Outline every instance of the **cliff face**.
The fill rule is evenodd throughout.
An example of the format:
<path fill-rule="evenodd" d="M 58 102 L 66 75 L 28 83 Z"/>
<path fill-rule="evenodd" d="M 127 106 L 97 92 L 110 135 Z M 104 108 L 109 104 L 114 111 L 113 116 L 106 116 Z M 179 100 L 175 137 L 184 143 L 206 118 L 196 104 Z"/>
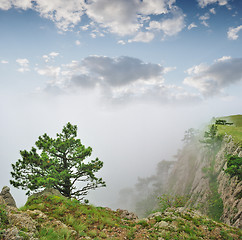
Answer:
<path fill-rule="evenodd" d="M 221 147 L 215 157 L 208 154 L 207 150 L 202 145 L 198 140 L 186 145 L 178 155 L 178 159 L 169 177 L 167 187 L 167 191 L 171 192 L 178 195 L 189 195 L 189 200 L 186 207 L 195 207 L 204 213 L 221 220 L 229 225 L 242 228 L 242 201 L 241 197 L 242 189 L 242 184 L 236 177 L 230 178 L 224 171 L 227 167 L 227 161 L 225 157 L 226 154 L 230 154 L 242 156 L 242 151 L 241 147 L 234 143 L 231 136 L 225 136 L 222 143 Z"/>
<path fill-rule="evenodd" d="M 229 176 L 222 171 L 223 167 L 225 170 L 227 167 L 227 162 L 224 156 L 226 153 L 236 155 L 242 157 L 242 148 L 233 142 L 231 137 L 225 138 L 225 143 L 219 152 L 216 157 L 216 163 L 215 168 L 218 173 L 218 177 L 217 180 L 219 184 L 218 187 L 218 191 L 221 195 L 223 202 L 224 209 L 223 214 L 221 219 L 227 224 L 241 228 L 242 228 L 242 182 L 235 177 L 230 179 Z"/>

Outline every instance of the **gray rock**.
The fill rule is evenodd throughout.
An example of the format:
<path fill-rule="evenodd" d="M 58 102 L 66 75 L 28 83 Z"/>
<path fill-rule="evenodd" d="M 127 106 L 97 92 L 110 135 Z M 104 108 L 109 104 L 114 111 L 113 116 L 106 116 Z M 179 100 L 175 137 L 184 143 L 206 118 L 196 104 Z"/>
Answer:
<path fill-rule="evenodd" d="M 154 226 L 160 228 L 164 228 L 168 227 L 169 224 L 168 223 L 164 221 L 159 221 L 161 222 L 157 222 Z"/>
<path fill-rule="evenodd" d="M 129 220 L 134 220 L 138 219 L 137 215 L 132 212 L 128 212 L 127 210 L 117 209 L 117 211 L 120 215 L 120 217 L 125 219 L 125 218 Z"/>
<path fill-rule="evenodd" d="M 4 200 L 6 204 L 6 205 L 14 207 L 18 207 L 16 205 L 16 203 L 10 192 L 10 188 L 6 186 L 4 186 L 0 194 Z"/>
<path fill-rule="evenodd" d="M 47 188 L 42 191 L 37 193 L 35 193 L 30 196 L 29 196 L 28 200 L 35 198 L 38 198 L 44 196 L 51 196 L 51 195 L 63 197 L 63 196 L 58 190 L 51 188 Z"/>

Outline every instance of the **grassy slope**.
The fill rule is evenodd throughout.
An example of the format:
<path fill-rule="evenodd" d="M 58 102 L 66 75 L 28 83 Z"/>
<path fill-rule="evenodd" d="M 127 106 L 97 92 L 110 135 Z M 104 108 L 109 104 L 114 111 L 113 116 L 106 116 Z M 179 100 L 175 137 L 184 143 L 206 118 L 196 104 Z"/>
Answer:
<path fill-rule="evenodd" d="M 77 200 L 70 200 L 62 197 L 52 196 L 30 200 L 21 210 L 26 211 L 36 220 L 39 233 L 35 236 L 42 240 L 65 239 L 92 239 L 96 240 L 107 239 L 111 240 L 126 239 L 213 239 L 241 239 L 242 235 L 240 230 L 213 221 L 204 216 L 199 215 L 191 211 L 182 212 L 177 209 L 171 209 L 164 213 L 150 219 L 142 220 L 129 220 L 121 218 L 119 212 L 113 211 L 109 209 L 80 204 Z M 59 227 L 55 220 L 59 220 L 68 226 L 68 228 Z M 36 212 L 36 209 L 40 210 L 49 217 L 44 218 Z M 75 230 L 76 234 L 73 235 L 71 230 Z M 161 223 L 161 227 L 156 226 Z"/>
<path fill-rule="evenodd" d="M 225 117 L 217 118 L 218 119 L 226 120 L 227 122 L 231 122 L 234 124 L 232 125 L 218 125 L 219 134 L 220 133 L 224 135 L 225 134 L 231 135 L 236 143 L 238 143 L 242 144 L 242 115 L 232 115 L 234 116 L 229 116 Z"/>

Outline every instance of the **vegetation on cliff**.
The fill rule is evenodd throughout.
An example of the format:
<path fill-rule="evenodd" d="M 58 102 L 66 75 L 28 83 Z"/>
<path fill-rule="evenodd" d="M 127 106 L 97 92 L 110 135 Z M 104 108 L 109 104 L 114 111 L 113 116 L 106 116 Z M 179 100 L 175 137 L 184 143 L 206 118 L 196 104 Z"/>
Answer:
<path fill-rule="evenodd" d="M 38 239 L 42 240 L 65 239 L 71 240 L 92 239 L 96 240 L 107 239 L 111 240 L 128 239 L 133 239 L 137 240 L 144 239 L 219 239 L 240 239 L 242 235 L 240 230 L 212 220 L 203 215 L 198 212 L 181 208 L 167 208 L 163 213 L 159 212 L 155 213 L 144 219 L 135 219 L 132 214 L 128 214 L 124 215 L 122 210 L 112 211 L 111 209 L 82 204 L 78 200 L 57 196 L 52 195 L 48 196 L 43 196 L 35 198 L 31 198 L 27 201 L 26 205 L 19 210 L 14 210 L 16 215 L 22 213 L 32 217 L 35 227 L 34 234 L 30 234 L 30 229 L 22 224 L 23 220 L 19 223 L 14 224 L 20 228 L 17 233 L 18 239 Z M 7 215 L 3 212 L 4 217 L 1 226 L 0 239 L 4 239 L 4 233 L 11 228 L 11 221 L 6 220 Z"/>

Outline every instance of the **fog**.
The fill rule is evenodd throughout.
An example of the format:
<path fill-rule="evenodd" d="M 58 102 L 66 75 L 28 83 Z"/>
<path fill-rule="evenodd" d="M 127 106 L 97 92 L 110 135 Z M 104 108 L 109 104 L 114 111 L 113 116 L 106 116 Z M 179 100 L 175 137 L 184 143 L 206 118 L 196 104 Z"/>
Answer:
<path fill-rule="evenodd" d="M 0 170 L 1 186 L 8 185 L 19 207 L 23 205 L 27 198 L 24 191 L 13 188 L 9 183 L 10 178 L 11 164 L 16 162 L 20 156 L 19 151 L 24 149 L 30 150 L 39 136 L 46 133 L 52 137 L 56 137 L 56 133 L 61 132 L 63 126 L 68 122 L 78 125 L 78 136 L 84 145 L 93 147 L 93 158 L 98 157 L 104 164 L 98 175 L 106 181 L 107 187 L 91 191 L 87 197 L 93 205 L 106 206 L 115 209 L 119 207 L 118 201 L 120 189 L 131 187 L 137 182 L 137 178 L 150 176 L 155 172 L 157 163 L 164 159 L 172 160 L 177 151 L 182 145 L 181 139 L 188 128 L 198 128 L 215 116 L 235 114 L 239 106 L 232 105 L 228 102 L 219 105 L 216 101 L 182 105 L 180 104 L 164 105 L 152 102 L 140 102 L 118 105 L 102 101 L 97 93 L 89 92 L 76 95 L 50 95 L 41 93 L 30 95 L 11 94 L 1 95 L 1 103 L 0 107 L 1 115 L 0 121 L 1 129 L 0 146 L 1 144 L 0 158 L 1 166 Z"/>

